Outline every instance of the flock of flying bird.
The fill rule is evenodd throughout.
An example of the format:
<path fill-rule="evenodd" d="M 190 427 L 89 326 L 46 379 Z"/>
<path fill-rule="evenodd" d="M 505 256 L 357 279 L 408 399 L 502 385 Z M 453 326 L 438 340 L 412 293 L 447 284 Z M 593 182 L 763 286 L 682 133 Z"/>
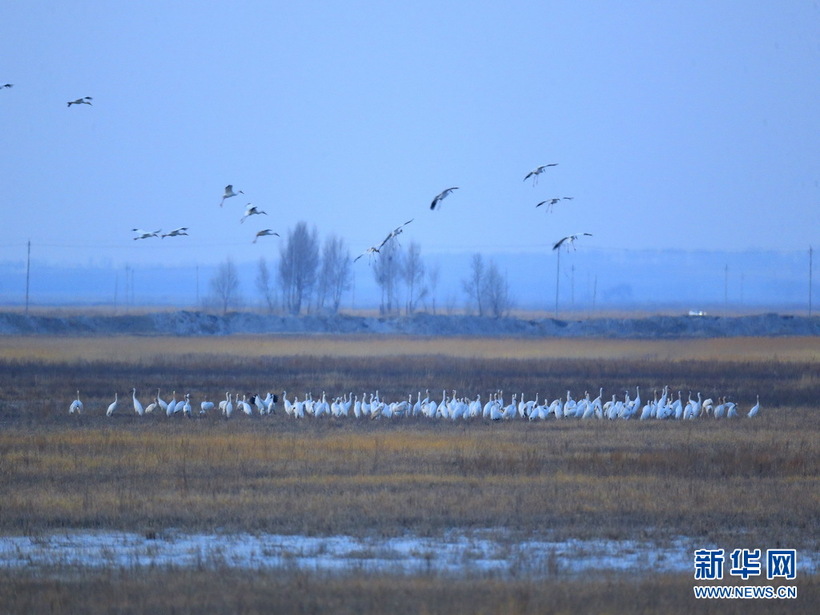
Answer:
<path fill-rule="evenodd" d="M 505 402 L 503 391 L 494 392 L 486 403 L 482 403 L 480 394 L 474 398 L 458 397 L 455 390 L 449 397 L 443 390 L 440 401 L 432 400 L 428 389 L 423 400 L 419 391 L 414 403 L 412 393 L 400 401 L 386 402 L 381 400 L 378 391 L 360 396 L 349 393 L 329 400 L 325 392 L 315 401 L 309 392 L 302 398 L 289 399 L 285 390 L 281 398 L 284 415 L 294 418 L 320 417 L 386 419 L 397 417 L 420 417 L 432 419 L 487 419 L 493 421 L 520 419 L 539 420 L 568 418 L 622 420 L 636 419 L 689 420 L 711 416 L 715 419 L 736 418 L 742 415 L 752 418 L 760 413 L 759 395 L 755 404 L 743 415 L 735 403 L 727 400 L 726 396 L 719 397 L 717 405 L 712 398 L 703 400 L 700 391 L 694 399 L 690 391 L 686 402 L 679 391 L 675 399 L 665 386 L 659 396 L 656 390 L 652 399 L 643 404 L 638 386 L 634 399 L 626 390 L 621 400 L 614 393 L 608 401 L 603 400 L 603 388 L 593 400 L 587 391 L 582 399 L 575 400 L 570 392 L 549 402 L 546 398 L 540 402 L 538 393 L 534 399 L 526 400 L 524 395 L 513 394 L 510 403 Z M 276 414 L 279 397 L 269 392 L 265 397 L 255 394 L 239 396 L 226 392 L 225 399 L 219 402 L 218 409 L 223 417 L 230 418 L 235 411 L 250 416 Z M 133 388 L 132 393 L 133 410 L 139 416 L 164 413 L 169 417 L 179 414 L 191 418 L 195 417 L 190 392 L 177 401 L 175 390 L 170 401 L 163 400 L 158 389 L 149 406 L 143 406 Z M 204 418 L 218 406 L 206 398 L 195 413 Z M 77 397 L 69 406 L 69 414 L 83 414 L 84 406 L 78 390 Z M 105 412 L 110 418 L 120 409 L 118 393 Z"/>
<path fill-rule="evenodd" d="M 135 233 L 134 240 L 147 239 L 153 237 L 161 237 L 188 236 L 188 227 L 181 227 L 164 234 L 159 230 L 149 232 L 138 228 L 131 229 Z M 268 215 L 267 213 L 251 203 L 247 203 L 244 214 L 240 219 L 240 223 L 244 223 L 247 218 L 256 215 Z M 241 190 L 234 191 L 233 186 L 229 184 L 225 188 L 224 193 L 220 202 L 220 207 L 223 207 L 225 200 L 245 193 Z M 256 243 L 259 237 L 268 236 L 278 236 L 280 235 L 271 229 L 262 229 L 256 233 L 252 243 Z"/>
<path fill-rule="evenodd" d="M 159 238 L 188 236 L 189 227 L 180 227 L 163 234 L 161 229 L 154 231 L 148 231 L 138 228 L 133 228 L 134 240 L 142 240 L 159 237 Z M 413 219 L 411 219 L 394 229 L 379 243 L 367 248 L 364 252 L 355 258 L 354 262 L 366 255 L 372 257 L 379 254 L 382 248 L 392 240 L 396 239 Z M 548 163 L 535 168 L 525 175 L 524 182 L 532 178 L 534 187 L 538 182 L 539 176 L 549 168 L 557 166 L 559 163 Z M 445 189 L 434 197 L 430 205 L 430 210 L 440 209 L 442 201 L 460 187 L 454 186 Z M 582 236 L 591 236 L 590 232 L 572 234 L 562 238 L 553 245 L 553 251 L 564 245 L 569 246 Z M 575 197 L 566 196 L 549 198 L 536 204 L 536 208 L 544 206 L 550 213 L 555 205 L 564 200 L 571 200 Z M 249 217 L 255 215 L 268 215 L 249 202 L 239 222 L 243 222 Z M 234 191 L 232 184 L 226 186 L 219 207 L 223 207 L 225 200 L 245 193 L 241 190 Z M 281 237 L 272 229 L 267 228 L 258 231 L 251 242 L 255 244 L 260 237 L 269 236 Z M 66 102 L 69 108 L 73 105 L 87 105 L 92 106 L 92 96 L 87 96 Z M 0 84 L 0 89 L 8 89 L 14 87 L 12 83 Z"/>
<path fill-rule="evenodd" d="M 160 238 L 171 237 L 188 236 L 189 227 L 180 227 L 163 234 L 161 229 L 154 231 L 148 231 L 138 228 L 133 228 L 131 232 L 135 233 L 134 240 L 141 240 L 158 237 Z M 267 215 L 266 212 L 260 210 L 248 202 L 244 215 L 240 220 L 242 223 L 247 218 L 253 215 Z M 66 102 L 68 107 L 75 105 L 86 105 L 93 106 L 91 95 Z M 220 208 L 224 203 L 225 199 L 233 197 L 239 194 L 245 194 L 240 190 L 234 193 L 232 185 L 228 185 L 225 189 L 222 199 L 220 203 Z M 253 242 L 255 243 L 259 237 L 271 235 L 280 236 L 271 229 L 264 229 L 257 232 Z M 15 85 L 11 83 L 0 85 L 0 89 L 7 89 L 11 88 Z"/>
<path fill-rule="evenodd" d="M 404 231 L 404 227 L 413 222 L 414 217 L 390 231 L 382 241 L 369 247 L 353 259 L 354 263 L 364 256 L 373 257 L 380 254 L 385 245 L 394 240 Z M 170 237 L 187 235 L 188 227 L 181 227 L 164 234 L 160 229 L 153 231 L 147 231 L 137 228 L 131 230 L 135 233 L 134 240 L 147 239 L 153 237 Z M 430 205 L 430 210 L 434 211 L 441 208 L 441 202 L 460 187 L 452 186 L 442 191 L 434 197 Z M 524 176 L 524 182 L 533 177 L 533 187 L 537 184 L 538 177 L 550 167 L 555 167 L 559 163 L 549 163 L 535 168 Z M 583 236 L 591 236 L 591 233 L 585 232 L 566 236 L 557 241 L 553 246 L 553 250 L 557 250 L 563 245 L 573 245 L 576 240 Z M 546 205 L 546 210 L 551 212 L 554 205 L 564 200 L 573 200 L 574 197 L 566 196 L 564 197 L 555 197 L 536 203 L 536 208 Z M 247 218 L 254 215 L 267 215 L 267 213 L 248 202 L 244 214 L 240 219 L 240 223 L 244 223 Z M 224 206 L 225 200 L 243 194 L 242 190 L 234 190 L 233 185 L 229 184 L 225 188 L 224 193 L 220 202 L 220 207 Z M 281 237 L 278 233 L 268 228 L 257 231 L 252 243 L 256 243 L 259 238 L 265 236 L 272 236 Z M 78 104 L 85 99 L 79 99 L 68 104 Z"/>
<path fill-rule="evenodd" d="M 392 230 L 381 242 L 368 248 L 354 259 L 354 262 L 366 255 L 370 257 L 379 254 L 382 248 L 398 236 L 413 219 L 411 219 Z M 574 247 L 574 242 L 582 236 L 593 236 L 590 232 L 570 234 L 558 240 L 553 246 L 553 250 L 557 250 L 564 245 Z M 536 167 L 525 175 L 524 182 L 532 178 L 534 187 L 538 182 L 538 177 L 549 168 L 558 166 L 558 163 L 550 163 Z M 460 187 L 452 186 L 444 190 L 435 196 L 430 205 L 430 210 L 434 211 L 441 208 L 442 201 Z M 551 213 L 554 205 L 564 200 L 574 200 L 570 195 L 563 197 L 555 197 L 544 200 L 536 204 L 536 208 L 546 205 L 545 209 Z"/>

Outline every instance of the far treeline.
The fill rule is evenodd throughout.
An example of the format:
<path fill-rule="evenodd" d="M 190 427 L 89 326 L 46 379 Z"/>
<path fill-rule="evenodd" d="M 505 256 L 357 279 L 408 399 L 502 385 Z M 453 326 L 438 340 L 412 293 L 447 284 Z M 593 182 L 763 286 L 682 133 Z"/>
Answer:
<path fill-rule="evenodd" d="M 256 296 L 251 303 L 264 305 L 269 312 L 297 315 L 314 311 L 338 313 L 345 294 L 353 290 L 353 260 L 344 239 L 332 233 L 321 242 L 316 228 L 309 229 L 306 222 L 300 222 L 282 238 L 278 261 L 271 267 L 265 257 L 260 258 L 255 279 Z M 368 263 L 380 292 L 379 310 L 382 315 L 411 314 L 422 308 L 435 314 L 439 270 L 437 266 L 429 266 L 425 263 L 418 243 L 412 241 L 403 247 L 398 241 L 389 241 L 377 252 L 368 255 Z M 501 317 L 509 314 L 514 305 L 507 277 L 492 260 L 486 261 L 480 253 L 471 257 L 469 271 L 462 282 L 463 304 L 466 309 L 481 316 Z M 238 268 L 230 258 L 217 267 L 210 281 L 210 293 L 204 301 L 208 305 L 225 313 L 245 305 L 245 298 L 241 296 Z"/>

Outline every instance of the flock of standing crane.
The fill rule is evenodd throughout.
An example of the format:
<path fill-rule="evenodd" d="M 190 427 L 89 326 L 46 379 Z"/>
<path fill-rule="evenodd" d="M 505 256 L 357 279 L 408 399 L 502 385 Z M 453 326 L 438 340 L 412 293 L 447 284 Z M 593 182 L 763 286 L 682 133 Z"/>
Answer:
<path fill-rule="evenodd" d="M 496 421 L 519 419 L 538 420 L 571 418 L 621 420 L 636 419 L 689 420 L 708 417 L 718 419 L 742 416 L 735 402 L 727 401 L 726 396 L 719 397 L 717 405 L 712 398 L 704 399 L 699 391 L 694 399 L 690 393 L 686 402 L 679 390 L 675 399 L 665 386 L 660 396 L 655 392 L 652 399 L 644 404 L 641 399 L 640 388 L 636 386 L 636 396 L 632 399 L 627 391 L 621 400 L 614 393 L 609 400 L 603 401 L 603 388 L 593 400 L 588 392 L 577 401 L 568 390 L 566 395 L 552 400 L 526 399 L 513 393 L 510 403 L 506 403 L 503 391 L 494 392 L 484 404 L 479 393 L 475 398 L 459 397 L 454 390 L 449 397 L 444 389 L 439 402 L 432 398 L 428 389 L 423 400 L 420 390 L 414 403 L 412 393 L 400 401 L 386 402 L 381 400 L 378 391 L 360 396 L 349 393 L 329 399 L 324 391 L 318 400 L 308 393 L 300 400 L 298 396 L 290 400 L 285 390 L 281 395 L 282 409 L 287 416 L 294 418 L 320 417 L 386 419 L 397 417 L 419 417 L 450 420 L 485 419 Z M 269 392 L 265 397 L 256 394 L 239 396 L 226 391 L 225 399 L 218 403 L 219 413 L 228 420 L 235 413 L 250 416 L 276 414 L 280 397 Z M 139 416 L 164 413 L 169 417 L 176 415 L 194 418 L 190 392 L 177 401 L 175 390 L 171 401 L 162 400 L 159 388 L 148 407 L 141 403 L 134 388 L 132 392 L 133 410 Z M 204 417 L 217 408 L 213 402 L 206 399 L 200 403 L 195 415 Z M 85 408 L 77 390 L 77 397 L 69 406 L 69 414 L 81 414 Z M 120 410 L 120 401 L 117 393 L 106 411 L 106 416 L 111 417 Z M 744 415 L 753 419 L 760 411 L 759 395 L 755 404 Z"/>

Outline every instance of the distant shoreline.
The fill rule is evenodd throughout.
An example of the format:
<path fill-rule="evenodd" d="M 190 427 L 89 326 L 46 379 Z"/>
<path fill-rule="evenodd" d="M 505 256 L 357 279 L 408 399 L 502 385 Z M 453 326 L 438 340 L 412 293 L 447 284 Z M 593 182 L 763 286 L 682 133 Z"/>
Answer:
<path fill-rule="evenodd" d="M 62 315 L 27 315 L 17 312 L 0 313 L 0 336 L 77 336 L 86 337 L 120 335 L 153 336 L 214 336 L 252 334 L 341 335 L 389 335 L 463 337 L 562 338 L 650 339 L 695 339 L 729 337 L 757 337 L 820 336 L 820 317 L 785 315 L 772 313 L 730 317 L 708 316 L 649 316 L 630 318 L 557 319 L 553 318 L 494 318 L 462 315 L 433 315 L 421 313 L 410 316 L 382 317 L 342 315 L 321 315 L 287 316 L 240 312 L 217 315 L 206 312 L 181 310 L 119 315 L 82 314 Z"/>

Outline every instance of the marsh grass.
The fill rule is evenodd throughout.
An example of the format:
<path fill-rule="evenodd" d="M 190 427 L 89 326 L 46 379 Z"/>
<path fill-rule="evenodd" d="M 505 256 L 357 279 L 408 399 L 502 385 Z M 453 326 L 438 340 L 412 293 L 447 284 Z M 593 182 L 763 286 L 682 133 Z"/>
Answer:
<path fill-rule="evenodd" d="M 325 339 L 3 338 L 0 360 L 0 533 L 34 535 L 67 529 L 122 529 L 153 535 L 167 528 L 196 532 L 241 531 L 312 535 L 438 535 L 450 528 L 496 528 L 511 540 L 535 536 L 656 540 L 661 542 L 680 535 L 701 538 L 705 544 L 818 549 L 820 451 L 816 341 L 799 339 L 668 342 L 588 341 Z M 694 604 L 691 575 L 642 579 L 607 577 L 556 582 L 352 574 L 328 575 L 287 570 L 270 573 L 202 570 L 86 571 L 74 577 L 65 569 L 38 576 L 12 572 L 0 573 L 0 603 L 9 612 L 419 612 L 474 613 L 615 612 L 767 611 L 763 602 Z M 242 393 L 288 390 L 289 395 L 380 391 L 383 399 L 396 400 L 426 389 L 438 400 L 443 389 L 483 398 L 497 390 L 552 399 L 571 390 L 576 397 L 604 388 L 604 397 L 640 386 L 645 400 L 664 385 L 684 394 L 701 391 L 704 397 L 731 396 L 744 409 L 760 394 L 764 409 L 756 420 L 640 421 L 453 422 L 411 418 L 360 421 L 339 419 L 297 421 L 284 416 L 187 419 L 133 415 L 129 391 L 135 385 L 144 403 L 161 387 L 165 398 L 190 392 L 194 401 L 222 399 L 226 390 Z M 817 591 L 816 578 L 801 582 L 797 613 Z M 66 411 L 78 388 L 87 407 L 84 416 L 69 416 Z M 121 411 L 111 420 L 103 415 L 116 390 L 121 396 Z"/>
<path fill-rule="evenodd" d="M 739 600 L 696 601 L 693 597 L 691 575 L 654 575 L 649 578 L 604 575 L 556 580 L 502 579 L 493 577 L 457 578 L 428 575 L 361 574 L 357 572 L 334 574 L 287 570 L 249 572 L 219 567 L 215 569 L 168 569 L 89 571 L 78 574 L 59 572 L 55 575 L 0 574 L 0 599 L 7 613 L 166 613 L 185 614 L 234 613 L 248 615 L 260 613 L 324 613 L 345 614 L 392 613 L 396 615 L 426 613 L 505 615 L 603 613 L 690 615 L 694 613 L 749 614 L 778 612 L 815 613 L 820 596 L 818 577 L 803 577 L 798 584 L 798 599 L 793 601 Z"/>
<path fill-rule="evenodd" d="M 815 540 L 819 510 L 816 485 L 820 461 L 816 413 L 808 411 L 779 412 L 754 420 L 683 423 L 589 422 L 502 423 L 432 424 L 422 419 L 356 422 L 349 420 L 297 421 L 281 416 L 252 420 L 117 420 L 96 419 L 47 427 L 24 425 L 5 428 L 0 435 L 1 502 L 0 531 L 31 533 L 66 527 L 151 531 L 173 526 L 188 531 L 242 530 L 309 534 L 397 534 L 408 530 L 423 535 L 457 527 L 502 527 L 529 535 L 550 531 L 559 536 L 666 537 L 682 534 L 720 540 L 741 534 L 764 543 Z"/>

